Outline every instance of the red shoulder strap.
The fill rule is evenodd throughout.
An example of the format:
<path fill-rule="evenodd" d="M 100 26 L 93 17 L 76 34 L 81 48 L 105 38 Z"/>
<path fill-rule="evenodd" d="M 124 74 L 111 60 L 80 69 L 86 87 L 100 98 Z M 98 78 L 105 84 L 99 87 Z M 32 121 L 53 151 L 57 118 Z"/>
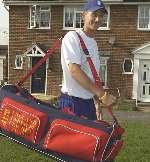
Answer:
<path fill-rule="evenodd" d="M 93 76 L 95 81 L 95 84 L 99 86 L 100 87 L 102 87 L 102 83 L 99 75 L 98 75 L 93 62 L 91 58 L 88 50 L 82 38 L 78 32 L 76 32 L 79 38 L 81 46 L 83 50 L 85 55 L 86 55 L 87 59 L 88 62 Z M 112 106 L 109 106 L 108 109 L 109 112 L 113 118 L 116 124 L 118 124 L 118 120 L 117 119 L 113 113 L 112 108 Z"/>
<path fill-rule="evenodd" d="M 80 43 L 85 55 L 86 55 L 87 60 L 91 70 L 93 76 L 95 81 L 95 84 L 100 87 L 102 87 L 102 83 L 100 77 L 97 72 L 94 65 L 89 53 L 89 52 L 82 38 L 78 32 L 76 32 L 80 40 Z"/>

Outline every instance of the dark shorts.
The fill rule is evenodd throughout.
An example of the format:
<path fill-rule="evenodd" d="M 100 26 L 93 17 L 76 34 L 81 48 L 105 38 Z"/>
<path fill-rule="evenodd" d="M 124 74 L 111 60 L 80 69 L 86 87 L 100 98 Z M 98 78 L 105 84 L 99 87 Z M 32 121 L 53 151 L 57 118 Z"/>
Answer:
<path fill-rule="evenodd" d="M 64 112 L 74 115 L 76 115 L 80 117 L 85 118 L 92 120 L 96 120 L 97 119 L 96 115 L 96 111 L 94 103 L 94 100 L 92 99 L 84 99 L 76 97 L 70 96 L 66 94 L 63 94 L 63 92 L 59 98 L 58 106 L 60 110 L 61 109 Z"/>

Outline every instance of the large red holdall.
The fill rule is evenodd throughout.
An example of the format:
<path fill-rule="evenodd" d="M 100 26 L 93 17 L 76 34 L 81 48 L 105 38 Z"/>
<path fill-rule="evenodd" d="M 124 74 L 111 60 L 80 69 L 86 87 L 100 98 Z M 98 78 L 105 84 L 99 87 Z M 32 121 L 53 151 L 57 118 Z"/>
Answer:
<path fill-rule="evenodd" d="M 123 143 L 122 136 L 124 129 L 119 125 L 117 120 L 110 109 L 109 109 L 114 120 L 115 121 L 111 124 L 104 121 L 93 121 L 85 119 L 80 118 L 72 115 L 61 112 L 54 106 L 43 102 L 33 97 L 26 89 L 22 87 L 23 82 L 31 75 L 35 72 L 35 71 L 49 56 L 53 52 L 58 48 L 58 41 L 48 51 L 46 55 L 28 72 L 26 76 L 21 79 L 16 85 L 7 85 L 3 86 L 0 90 L 0 134 L 9 138 L 16 142 L 20 143 L 29 148 L 34 149 L 40 152 L 53 158 L 57 161 L 66 162 L 112 162 L 119 152 L 122 147 Z"/>
<path fill-rule="evenodd" d="M 79 161 L 94 162 L 109 162 L 113 160 L 121 149 L 123 144 L 123 140 L 121 139 L 124 129 L 119 126 L 116 122 L 110 124 L 104 121 L 92 121 L 74 116 L 61 112 L 51 105 L 48 105 L 38 100 L 32 100 L 27 98 L 28 94 L 26 90 L 22 89 L 22 91 L 19 95 L 17 92 L 17 87 L 10 85 L 6 85 L 0 89 L 0 99 L 1 103 L 0 112 L 0 133 L 9 137 L 10 137 L 16 141 L 46 154 L 59 161 L 63 160 L 67 162 Z"/>

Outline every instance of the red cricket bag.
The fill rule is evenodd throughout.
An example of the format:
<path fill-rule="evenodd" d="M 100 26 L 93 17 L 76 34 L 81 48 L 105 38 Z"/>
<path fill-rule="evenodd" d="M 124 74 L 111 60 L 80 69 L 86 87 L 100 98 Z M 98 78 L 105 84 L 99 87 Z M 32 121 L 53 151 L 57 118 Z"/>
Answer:
<path fill-rule="evenodd" d="M 113 161 L 121 149 L 123 144 L 122 136 L 124 129 L 118 124 L 117 120 L 113 114 L 114 121 L 112 125 L 104 121 L 93 121 L 85 119 L 70 115 L 60 111 L 52 105 L 43 102 L 35 98 L 25 89 L 21 86 L 23 83 L 48 57 L 58 46 L 56 43 L 55 46 L 51 48 L 42 60 L 36 64 L 34 68 L 19 82 L 15 85 L 7 85 L 3 86 L 0 90 L 0 134 L 5 136 L 32 149 L 34 149 L 40 152 L 53 158 L 57 161 L 72 162 L 109 162 Z"/>

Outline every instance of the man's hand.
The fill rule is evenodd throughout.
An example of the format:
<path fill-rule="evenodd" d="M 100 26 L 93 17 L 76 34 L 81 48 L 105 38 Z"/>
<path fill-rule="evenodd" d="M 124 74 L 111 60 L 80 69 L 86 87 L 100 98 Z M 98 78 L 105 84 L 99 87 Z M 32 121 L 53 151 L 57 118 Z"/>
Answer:
<path fill-rule="evenodd" d="M 116 98 L 116 97 L 106 92 L 105 92 L 103 96 L 98 99 L 106 106 L 110 106 L 116 104 L 117 99 Z"/>

